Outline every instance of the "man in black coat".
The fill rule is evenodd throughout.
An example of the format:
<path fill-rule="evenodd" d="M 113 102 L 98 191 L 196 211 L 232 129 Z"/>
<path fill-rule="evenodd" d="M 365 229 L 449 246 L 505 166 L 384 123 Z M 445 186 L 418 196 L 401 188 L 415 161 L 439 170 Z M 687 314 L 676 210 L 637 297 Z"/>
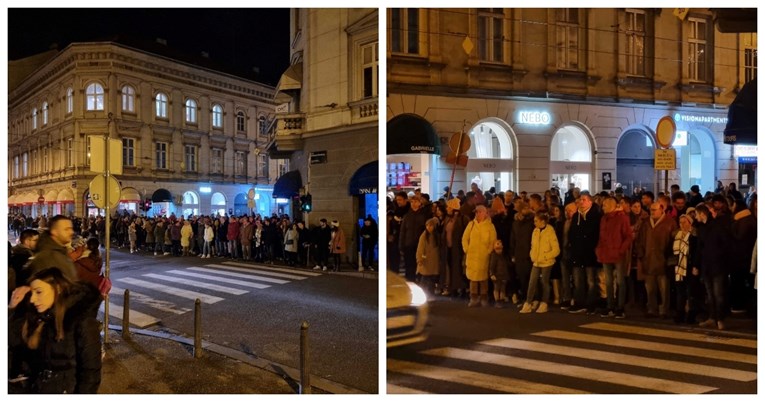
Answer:
<path fill-rule="evenodd" d="M 327 267 L 329 254 L 329 245 L 332 237 L 331 229 L 327 224 L 327 220 L 322 217 L 318 226 L 314 229 L 312 237 L 316 258 L 315 256 L 316 265 L 312 268 L 315 270 L 322 269 L 323 271 L 327 271 Z"/>
<path fill-rule="evenodd" d="M 410 200 L 410 208 L 409 212 L 405 214 L 401 222 L 399 242 L 399 247 L 402 253 L 405 267 L 405 275 L 406 279 L 413 282 L 416 278 L 416 251 L 418 244 L 419 238 L 425 229 L 425 223 L 430 216 L 422 205 L 423 201 L 421 197 L 415 195 Z"/>
<path fill-rule="evenodd" d="M 573 313 L 583 313 L 594 314 L 599 297 L 598 278 L 597 273 L 598 265 L 595 250 L 598 242 L 601 216 L 593 205 L 592 197 L 585 193 L 580 196 L 578 202 L 579 206 L 577 214 L 573 217 L 568 236 L 570 248 L 570 261 L 573 268 L 574 286 L 574 305 L 569 311 Z"/>
<path fill-rule="evenodd" d="M 729 214 L 718 214 L 714 211 L 710 211 L 706 206 L 702 205 L 696 208 L 696 215 L 700 224 L 698 228 L 698 251 L 695 256 L 694 268 L 699 270 L 707 292 L 707 307 L 709 316 L 707 320 L 699 324 L 703 327 L 716 327 L 720 330 L 725 329 L 724 320 L 727 312 L 728 298 L 726 294 L 727 281 L 733 238 L 731 231 L 732 220 Z"/>
<path fill-rule="evenodd" d="M 74 234 L 72 222 L 70 219 L 62 215 L 55 215 L 48 223 L 48 230 L 41 234 L 37 246 L 37 252 L 24 269 L 23 268 L 22 277 L 18 279 L 26 283 L 26 279 L 41 270 L 54 267 L 60 269 L 67 278 L 72 282 L 77 281 L 78 277 L 76 269 L 72 260 L 69 256 L 67 247 L 71 242 Z"/>

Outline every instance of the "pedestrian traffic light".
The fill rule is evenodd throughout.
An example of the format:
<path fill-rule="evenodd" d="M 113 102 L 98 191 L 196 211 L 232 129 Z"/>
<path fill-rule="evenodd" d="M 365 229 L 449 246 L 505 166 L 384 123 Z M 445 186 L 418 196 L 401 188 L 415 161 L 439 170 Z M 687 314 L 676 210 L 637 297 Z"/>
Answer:
<path fill-rule="evenodd" d="M 307 212 L 311 212 L 312 208 L 312 198 L 310 194 L 306 194 L 305 196 L 301 197 L 301 207 L 302 211 Z"/>
<path fill-rule="evenodd" d="M 149 211 L 150 210 L 152 206 L 152 202 L 151 199 L 145 199 L 144 203 L 143 208 L 145 211 Z"/>

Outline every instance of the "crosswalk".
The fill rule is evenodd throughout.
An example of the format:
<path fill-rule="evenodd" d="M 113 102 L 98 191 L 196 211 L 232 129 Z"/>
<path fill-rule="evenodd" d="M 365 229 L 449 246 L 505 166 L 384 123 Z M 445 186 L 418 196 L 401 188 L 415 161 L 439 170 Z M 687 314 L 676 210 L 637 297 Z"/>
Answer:
<path fill-rule="evenodd" d="M 636 393 L 667 393 L 690 394 L 712 393 L 722 386 L 737 386 L 757 380 L 757 340 L 714 336 L 699 332 L 667 330 L 629 325 L 600 322 L 578 326 L 573 330 L 550 330 L 535 332 L 520 339 L 508 338 L 491 339 L 457 347 L 438 347 L 420 351 L 403 359 L 395 354 L 387 359 L 388 394 L 431 393 L 517 393 L 521 394 Z"/>
<path fill-rule="evenodd" d="M 162 322 L 160 316 L 169 314 L 180 315 L 192 311 L 194 301 L 198 299 L 204 304 L 212 304 L 220 302 L 230 297 L 234 297 L 322 275 L 321 273 L 274 267 L 256 266 L 244 263 L 224 262 L 220 264 L 208 264 L 164 271 L 160 273 L 148 273 L 136 276 L 116 279 L 110 293 L 109 316 L 122 320 L 124 308 L 120 301 L 123 297 L 126 289 L 130 290 L 129 320 L 132 327 L 145 328 Z M 99 310 L 104 313 L 104 304 Z"/>

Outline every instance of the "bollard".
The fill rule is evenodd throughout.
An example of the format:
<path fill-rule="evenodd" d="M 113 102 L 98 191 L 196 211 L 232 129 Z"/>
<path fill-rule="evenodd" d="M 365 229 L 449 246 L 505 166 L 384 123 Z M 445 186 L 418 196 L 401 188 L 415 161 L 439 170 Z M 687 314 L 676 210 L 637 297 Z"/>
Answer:
<path fill-rule="evenodd" d="M 309 369 L 310 364 L 308 345 L 308 332 L 309 324 L 305 321 L 303 321 L 300 328 L 300 394 L 311 394 L 310 376 Z"/>
<path fill-rule="evenodd" d="M 201 317 L 201 302 L 198 297 L 195 302 L 195 307 L 194 330 L 194 357 L 198 358 L 202 357 L 202 337 L 201 324 L 202 326 Z"/>
<path fill-rule="evenodd" d="M 123 308 L 122 325 L 122 337 L 126 340 L 130 340 L 131 336 L 129 328 L 129 320 L 130 292 L 128 288 L 124 292 Z"/>

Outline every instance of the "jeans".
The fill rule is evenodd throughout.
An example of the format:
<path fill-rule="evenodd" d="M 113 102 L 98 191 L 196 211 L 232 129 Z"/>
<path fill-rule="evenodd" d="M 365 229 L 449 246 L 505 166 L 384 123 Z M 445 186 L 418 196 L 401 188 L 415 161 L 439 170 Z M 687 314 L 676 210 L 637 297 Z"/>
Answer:
<path fill-rule="evenodd" d="M 228 240 L 228 247 L 229 253 L 231 258 L 239 258 L 237 244 L 237 240 Z"/>
<path fill-rule="evenodd" d="M 217 238 L 215 241 L 216 247 L 215 245 L 216 251 L 218 256 L 222 256 L 226 254 L 226 241 L 221 239 L 222 238 Z"/>
<path fill-rule="evenodd" d="M 154 252 L 160 253 L 163 252 L 163 247 L 164 245 L 162 241 L 157 241 L 155 244 Z"/>
<path fill-rule="evenodd" d="M 209 241 L 205 241 L 203 246 L 202 253 L 203 257 L 205 255 L 210 255 L 211 251 L 211 242 Z"/>
<path fill-rule="evenodd" d="M 655 313 L 657 305 L 657 297 L 661 297 L 661 303 L 658 307 L 660 315 L 668 315 L 669 305 L 669 285 L 667 277 L 664 273 L 657 275 L 645 275 L 645 285 L 648 299 L 647 304 L 647 309 L 648 313 Z M 658 286 L 659 295 L 657 295 L 657 284 Z"/>
<path fill-rule="evenodd" d="M 722 274 L 723 275 L 704 276 L 704 281 L 706 289 L 707 299 L 707 306 L 710 316 L 708 317 L 718 322 L 725 318 L 726 298 L 725 291 L 727 284 L 726 275 Z"/>
<path fill-rule="evenodd" d="M 597 284 L 597 267 L 590 267 L 574 266 L 573 270 L 574 278 L 574 293 L 575 305 L 579 308 L 585 307 L 589 310 L 593 310 L 597 304 L 599 296 L 599 290 Z"/>
<path fill-rule="evenodd" d="M 606 279 L 607 306 L 609 310 L 623 310 L 626 302 L 626 282 L 623 264 L 624 263 L 619 262 L 615 263 L 603 263 L 603 267 L 605 271 Z M 614 292 L 614 273 L 615 273 L 617 285 L 618 297 L 615 297 Z"/>
<path fill-rule="evenodd" d="M 242 243 L 242 252 L 243 256 L 242 256 L 244 260 L 250 260 L 251 256 L 251 244 L 246 244 Z"/>
<path fill-rule="evenodd" d="M 533 300 L 537 289 L 537 285 L 540 281 L 540 275 L 541 273 L 542 291 L 542 296 L 540 302 L 544 303 L 548 303 L 550 291 L 550 274 L 552 270 L 552 266 L 548 267 L 542 267 L 534 266 L 532 267 L 528 286 L 528 291 L 526 297 L 526 302 L 531 303 Z"/>

